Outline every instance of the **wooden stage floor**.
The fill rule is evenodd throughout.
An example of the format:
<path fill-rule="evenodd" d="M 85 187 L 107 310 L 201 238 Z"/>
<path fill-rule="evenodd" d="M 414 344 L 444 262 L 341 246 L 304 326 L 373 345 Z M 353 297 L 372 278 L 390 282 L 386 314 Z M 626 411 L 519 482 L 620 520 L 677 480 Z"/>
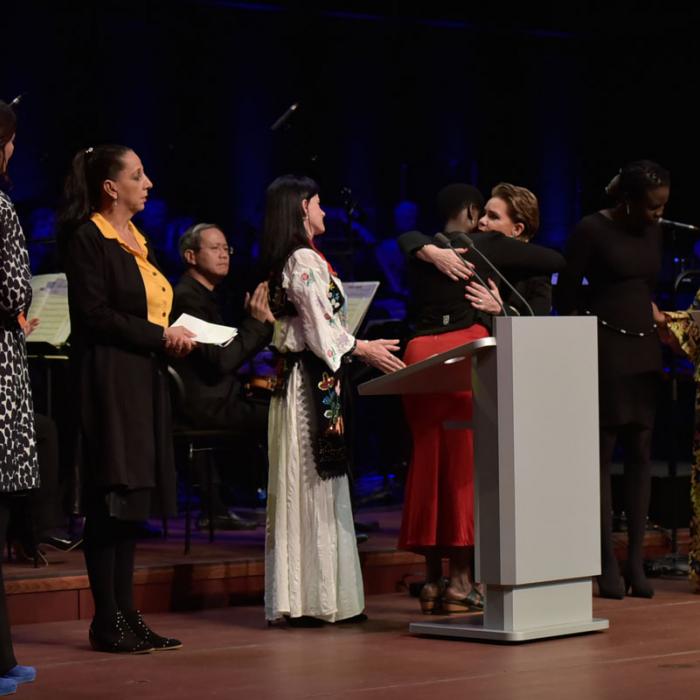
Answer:
<path fill-rule="evenodd" d="M 135 578 L 135 597 L 137 606 L 146 613 L 160 613 L 256 604 L 262 600 L 263 576 L 264 528 L 246 532 L 217 532 L 215 542 L 209 544 L 206 533 L 194 532 L 191 554 L 183 555 L 184 531 L 182 519 L 173 519 L 170 525 L 168 540 L 152 539 L 139 542 Z M 50 566 L 35 569 L 29 564 L 8 563 L 3 566 L 10 616 L 13 624 L 65 621 L 92 618 L 93 607 L 81 550 L 67 553 L 47 550 Z M 410 583 L 423 579 L 423 559 L 411 553 L 396 550 L 401 514 L 400 508 L 389 507 L 381 509 L 359 511 L 355 520 L 361 523 L 377 523 L 380 530 L 369 534 L 369 540 L 359 546 L 366 593 L 370 595 L 405 592 Z M 668 553 L 670 541 L 664 531 L 647 532 L 644 552 L 649 559 Z M 618 551 L 620 558 L 624 556 L 625 536 L 618 535 Z M 687 552 L 687 529 L 678 539 Z"/>
<path fill-rule="evenodd" d="M 143 656 L 118 656 L 93 652 L 88 648 L 86 620 L 15 626 L 13 633 L 18 660 L 38 666 L 38 682 L 19 689 L 18 698 L 134 700 L 201 698 L 300 700 L 307 698 L 338 698 L 342 700 L 484 700 L 644 700 L 651 699 L 678 700 L 696 697 L 700 680 L 700 596 L 690 594 L 687 582 L 655 580 L 657 595 L 653 600 L 631 599 L 620 601 L 594 599 L 595 615 L 610 618 L 611 628 L 602 633 L 510 646 L 414 637 L 407 634 L 407 623 L 420 617 L 415 600 L 400 592 L 368 597 L 369 622 L 354 626 L 329 626 L 319 629 L 292 629 L 282 626 L 265 627 L 261 606 L 246 606 L 196 612 L 150 615 L 149 621 L 157 631 L 181 638 L 185 645 L 181 650 Z"/>

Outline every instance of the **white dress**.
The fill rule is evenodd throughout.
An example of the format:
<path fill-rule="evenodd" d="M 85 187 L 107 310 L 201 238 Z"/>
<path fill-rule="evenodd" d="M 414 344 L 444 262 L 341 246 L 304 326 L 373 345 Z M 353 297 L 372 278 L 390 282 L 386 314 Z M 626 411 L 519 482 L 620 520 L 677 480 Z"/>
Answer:
<path fill-rule="evenodd" d="M 364 608 L 363 584 L 356 542 L 347 476 L 323 480 L 317 474 L 310 432 L 310 421 L 313 415 L 311 389 L 299 364 L 295 364 L 288 379 L 284 395 L 272 397 L 269 416 L 269 471 L 265 561 L 265 614 L 269 621 L 285 616 L 310 616 L 333 622 L 360 614 Z M 326 261 L 312 250 L 304 248 L 291 254 L 282 274 L 282 285 L 298 312 L 297 316 L 283 318 L 275 323 L 273 344 L 280 352 L 298 352 L 308 349 L 324 360 L 333 372 L 339 368 L 343 356 L 354 347 L 355 339 L 346 331 L 346 308 L 334 314 L 328 294 L 330 275 Z M 333 279 L 342 293 L 340 280 Z"/>

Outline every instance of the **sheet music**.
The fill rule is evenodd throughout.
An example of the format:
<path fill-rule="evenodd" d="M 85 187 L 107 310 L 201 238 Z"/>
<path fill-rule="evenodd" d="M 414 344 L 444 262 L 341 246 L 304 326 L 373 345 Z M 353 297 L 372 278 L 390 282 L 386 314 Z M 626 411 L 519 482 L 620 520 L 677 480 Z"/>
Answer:
<path fill-rule="evenodd" d="M 226 346 L 234 339 L 238 332 L 236 328 L 208 322 L 188 314 L 182 313 L 172 325 L 172 327 L 181 326 L 186 328 L 195 334 L 194 340 L 198 343 Z"/>
<path fill-rule="evenodd" d="M 68 288 L 66 276 L 62 273 L 40 275 L 33 277 L 31 281 L 33 296 L 31 305 L 27 317 L 28 321 L 37 317 L 40 322 L 38 326 L 27 338 L 28 343 L 47 343 L 57 347 L 65 344 L 70 336 L 70 320 L 68 304 Z"/>
<path fill-rule="evenodd" d="M 357 334 L 372 301 L 380 285 L 380 281 L 367 281 L 363 282 L 349 282 L 343 283 L 343 287 L 347 303 L 348 325 L 349 332 L 353 335 Z"/>

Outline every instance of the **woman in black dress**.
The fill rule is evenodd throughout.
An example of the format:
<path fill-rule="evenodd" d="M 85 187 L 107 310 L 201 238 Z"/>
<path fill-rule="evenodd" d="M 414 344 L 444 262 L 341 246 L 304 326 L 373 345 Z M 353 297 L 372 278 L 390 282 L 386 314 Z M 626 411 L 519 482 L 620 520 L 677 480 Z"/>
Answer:
<path fill-rule="evenodd" d="M 165 355 L 184 356 L 193 346 L 190 333 L 182 328 L 167 328 L 173 294 L 169 283 L 157 267 L 149 242 L 131 222 L 132 216 L 143 209 L 152 184 L 135 152 L 125 146 L 105 145 L 80 151 L 74 158 L 66 184 L 65 203 L 59 218 L 59 241 L 68 282 L 71 323 L 71 357 L 74 375 L 76 418 L 74 462 L 76 466 L 76 512 L 85 513 L 84 552 L 96 612 L 90 629 L 90 642 L 97 651 L 135 653 L 180 647 L 180 641 L 157 635 L 148 628 L 134 605 L 132 592 L 136 536 L 135 523 L 146 519 L 154 508 L 165 514 L 175 510 L 175 482 L 169 400 L 163 364 Z"/>
<path fill-rule="evenodd" d="M 605 190 L 615 200 L 612 207 L 582 218 L 567 241 L 567 267 L 560 279 L 560 312 L 565 313 L 589 313 L 598 317 L 601 510 L 601 574 L 598 579 L 600 596 L 621 599 L 626 592 L 639 597 L 653 597 L 653 590 L 643 571 L 643 543 L 650 496 L 650 449 L 658 383 L 661 367 L 661 351 L 655 328 L 652 297 L 661 264 L 661 232 L 658 223 L 669 197 L 670 177 L 666 170 L 652 161 L 636 161 L 625 166 Z M 619 441 L 624 451 L 625 481 L 625 507 L 628 519 L 628 556 L 623 583 L 614 553 L 612 538 L 612 506 L 610 468 L 615 445 Z M 588 286 L 581 286 L 584 277 L 588 280 Z"/>

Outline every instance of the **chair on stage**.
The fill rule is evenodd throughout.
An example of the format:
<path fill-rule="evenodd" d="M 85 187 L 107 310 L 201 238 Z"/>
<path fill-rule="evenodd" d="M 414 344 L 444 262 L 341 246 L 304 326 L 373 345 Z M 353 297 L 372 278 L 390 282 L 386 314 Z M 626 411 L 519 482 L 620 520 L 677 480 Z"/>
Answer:
<path fill-rule="evenodd" d="M 205 459 L 207 498 L 209 508 L 208 515 L 208 530 L 210 543 L 214 541 L 215 517 L 213 510 L 213 501 L 215 453 L 222 450 L 233 451 L 234 442 L 244 437 L 241 432 L 217 428 L 213 429 L 206 429 L 193 426 L 187 419 L 185 408 L 187 400 L 185 385 L 181 377 L 173 367 L 168 366 L 168 370 L 173 408 L 173 436 L 176 448 L 185 447 L 186 461 L 183 470 L 185 497 L 185 540 L 184 553 L 189 555 L 191 547 L 193 484 L 193 475 L 198 459 Z"/>

